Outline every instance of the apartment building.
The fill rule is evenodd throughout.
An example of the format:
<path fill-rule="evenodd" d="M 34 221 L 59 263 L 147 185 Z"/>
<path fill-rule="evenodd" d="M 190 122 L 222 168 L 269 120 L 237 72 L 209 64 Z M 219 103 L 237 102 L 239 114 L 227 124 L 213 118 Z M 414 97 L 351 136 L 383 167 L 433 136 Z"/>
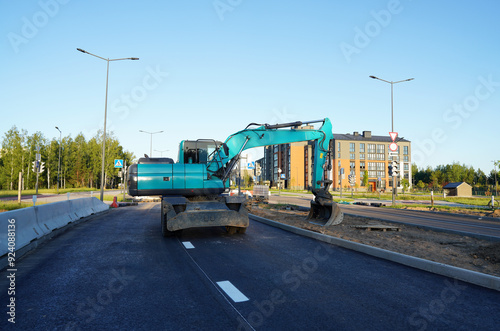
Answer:
<path fill-rule="evenodd" d="M 393 140 L 388 136 L 373 136 L 370 131 L 363 131 L 363 133 L 343 134 L 334 133 L 331 156 L 332 160 L 332 171 L 325 172 L 326 178 L 333 180 L 332 189 L 337 190 L 341 187 L 345 188 L 350 187 L 348 175 L 355 175 L 355 187 L 363 187 L 363 178 L 366 174 L 368 180 L 367 191 L 373 191 L 377 189 L 387 190 L 392 188 L 392 177 L 388 177 L 388 165 L 394 160 L 399 161 L 401 173 L 397 185 L 401 188 L 401 179 L 407 179 L 411 186 L 411 142 L 405 139 L 397 141 L 399 149 L 395 152 L 390 152 L 389 145 Z M 312 185 L 312 173 L 314 158 L 314 142 L 300 142 L 296 143 L 268 146 L 264 147 L 264 159 L 258 160 L 262 168 L 262 180 L 268 180 L 275 187 L 280 178 L 283 182 L 285 188 L 294 189 L 310 189 Z"/>
<path fill-rule="evenodd" d="M 397 140 L 398 148 L 396 152 L 389 151 L 389 144 L 393 142 L 390 136 L 378 136 L 372 135 L 371 131 L 363 131 L 363 133 L 353 132 L 353 134 L 334 134 L 333 173 L 333 188 L 338 189 L 341 187 L 349 187 L 348 175 L 355 175 L 355 186 L 359 187 L 363 186 L 363 178 L 366 172 L 368 179 L 368 190 L 372 191 L 378 188 L 384 190 L 392 188 L 392 178 L 388 174 L 388 165 L 394 160 L 399 161 L 400 175 L 397 183 L 397 187 L 401 187 L 401 180 L 406 178 L 411 186 L 412 179 L 411 164 L 411 142 L 405 139 Z"/>

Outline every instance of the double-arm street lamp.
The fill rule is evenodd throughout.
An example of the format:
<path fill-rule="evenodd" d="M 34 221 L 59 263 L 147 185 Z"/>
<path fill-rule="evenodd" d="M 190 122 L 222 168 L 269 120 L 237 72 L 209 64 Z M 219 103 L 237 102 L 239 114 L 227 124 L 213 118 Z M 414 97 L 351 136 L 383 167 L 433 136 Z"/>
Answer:
<path fill-rule="evenodd" d="M 162 157 L 164 151 L 165 152 L 170 151 L 168 149 L 166 150 L 155 150 L 156 152 L 160 152 L 160 157 Z"/>
<path fill-rule="evenodd" d="M 143 130 L 139 130 L 139 132 L 150 134 L 151 138 L 150 139 L 150 152 L 149 157 L 150 157 L 154 156 L 152 154 L 152 138 L 153 134 L 163 133 L 162 132 L 164 131 L 152 132 L 148 132 Z"/>
<path fill-rule="evenodd" d="M 56 126 L 55 128 L 60 132 L 59 149 L 59 154 L 58 169 L 57 186 L 57 194 L 59 194 L 60 181 L 60 177 L 61 159 L 61 150 L 62 134 L 61 130 Z"/>
<path fill-rule="evenodd" d="M 105 152 L 106 130 L 107 108 L 108 88 L 109 66 L 109 62 L 113 61 L 128 60 L 139 60 L 139 58 L 132 57 L 128 58 L 122 58 L 114 59 L 104 58 L 94 54 L 88 52 L 82 49 L 77 48 L 78 51 L 88 54 L 103 60 L 107 61 L 107 65 L 106 88 L 105 104 L 104 121 L 104 129 L 103 133 L 102 152 L 102 160 L 101 179 L 101 183 L 100 200 L 103 201 L 104 190 L 105 172 Z"/>
<path fill-rule="evenodd" d="M 394 132 L 394 128 L 393 113 L 394 115 L 393 108 L 393 85 L 399 83 L 410 81 L 414 79 L 415 78 L 404 79 L 406 80 L 394 81 L 389 81 L 379 78 L 375 76 L 369 76 L 370 78 L 379 80 L 390 84 L 391 86 L 391 132 Z M 392 180 L 392 204 L 394 207 L 395 203 L 395 194 L 397 187 L 397 179 L 395 175 L 393 173 Z"/>

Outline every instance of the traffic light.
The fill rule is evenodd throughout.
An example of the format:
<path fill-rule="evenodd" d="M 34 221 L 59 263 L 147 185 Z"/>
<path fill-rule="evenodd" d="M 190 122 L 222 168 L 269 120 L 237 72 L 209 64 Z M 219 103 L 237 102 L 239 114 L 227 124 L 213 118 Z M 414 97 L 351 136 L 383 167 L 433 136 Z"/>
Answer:
<path fill-rule="evenodd" d="M 255 164 L 256 168 L 256 176 L 261 176 L 261 167 L 259 163 L 257 163 Z"/>
<path fill-rule="evenodd" d="M 40 162 L 40 167 L 39 171 L 41 174 L 44 170 L 44 165 L 45 163 L 44 162 Z"/>
<path fill-rule="evenodd" d="M 32 170 L 33 172 L 37 172 L 36 165 L 37 161 L 33 161 L 32 164 Z"/>
<path fill-rule="evenodd" d="M 389 177 L 392 177 L 393 175 L 393 167 L 391 163 L 388 167 L 388 173 Z"/>
<path fill-rule="evenodd" d="M 399 162 L 397 161 L 393 161 L 393 169 L 392 171 L 394 176 L 397 177 L 399 176 Z"/>

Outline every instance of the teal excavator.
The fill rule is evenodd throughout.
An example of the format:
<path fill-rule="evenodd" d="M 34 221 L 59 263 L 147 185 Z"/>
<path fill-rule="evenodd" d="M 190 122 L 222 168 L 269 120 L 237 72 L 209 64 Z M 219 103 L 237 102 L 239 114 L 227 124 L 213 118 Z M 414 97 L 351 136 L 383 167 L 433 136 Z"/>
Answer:
<path fill-rule="evenodd" d="M 331 121 L 326 118 L 318 121 L 296 122 L 272 125 L 251 123 L 244 129 L 229 136 L 223 143 L 215 140 L 185 140 L 180 143 L 177 164 L 171 158 L 140 158 L 138 163 L 130 166 L 128 172 L 128 187 L 130 196 L 161 196 L 161 227 L 163 236 L 167 237 L 183 229 L 198 227 L 225 226 L 229 234 L 244 233 L 249 224 L 247 198 L 241 195 L 232 196 L 227 193 L 229 189 L 229 177 L 244 150 L 257 147 L 305 141 L 314 141 L 313 180 L 312 192 L 314 196 L 308 218 L 314 222 L 326 225 L 334 225 L 342 222 L 343 214 L 328 191 L 332 181 L 325 178 L 326 170 L 331 170 L 330 145 L 333 138 Z M 306 125 L 322 122 L 318 130 Z"/>

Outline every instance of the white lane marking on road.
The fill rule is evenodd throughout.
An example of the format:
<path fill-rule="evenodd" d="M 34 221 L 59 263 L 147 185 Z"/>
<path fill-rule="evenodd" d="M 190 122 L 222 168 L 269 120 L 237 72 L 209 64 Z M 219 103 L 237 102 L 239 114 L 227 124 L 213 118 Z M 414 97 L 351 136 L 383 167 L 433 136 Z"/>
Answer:
<path fill-rule="evenodd" d="M 186 249 L 193 249 L 195 248 L 190 241 L 184 241 L 186 242 L 182 242 L 182 243 Z"/>
<path fill-rule="evenodd" d="M 230 282 L 228 281 L 219 281 L 221 282 L 217 282 L 217 283 L 222 290 L 235 302 L 242 302 L 250 300 Z"/>

